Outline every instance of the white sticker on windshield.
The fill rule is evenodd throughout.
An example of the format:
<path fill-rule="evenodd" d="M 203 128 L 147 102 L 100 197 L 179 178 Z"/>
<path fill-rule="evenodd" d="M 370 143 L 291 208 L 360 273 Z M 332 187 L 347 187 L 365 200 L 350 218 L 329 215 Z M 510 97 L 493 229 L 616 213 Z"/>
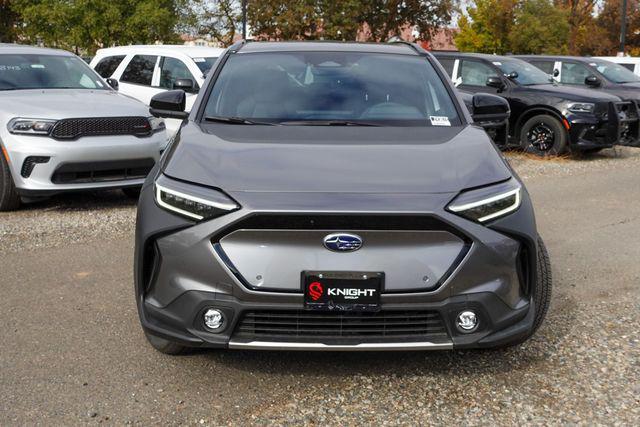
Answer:
<path fill-rule="evenodd" d="M 193 61 L 197 63 L 200 62 L 206 62 L 206 59 L 204 58 L 197 57 L 199 58 L 193 58 Z"/>
<path fill-rule="evenodd" d="M 31 68 L 42 69 L 46 68 L 45 67 L 44 65 L 40 64 L 31 64 Z"/>
<path fill-rule="evenodd" d="M 495 61 L 492 63 L 497 66 L 501 66 L 502 64 L 501 62 Z"/>
<path fill-rule="evenodd" d="M 448 117 L 444 116 L 430 116 L 430 121 L 432 126 L 451 126 L 450 122 Z"/>

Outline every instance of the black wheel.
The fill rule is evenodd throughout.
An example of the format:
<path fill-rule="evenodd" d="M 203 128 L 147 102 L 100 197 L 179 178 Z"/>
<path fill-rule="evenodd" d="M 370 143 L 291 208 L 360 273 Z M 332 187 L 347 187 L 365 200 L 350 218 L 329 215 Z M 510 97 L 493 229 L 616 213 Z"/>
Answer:
<path fill-rule="evenodd" d="M 557 119 L 549 115 L 538 115 L 531 118 L 525 122 L 521 129 L 520 136 L 520 144 L 524 151 L 541 156 L 551 156 L 563 154 L 567 151 L 567 134 L 561 122 Z"/>
<path fill-rule="evenodd" d="M 9 211 L 17 209 L 20 207 L 21 201 L 19 196 L 16 191 L 15 185 L 12 178 L 9 166 L 3 154 L 0 152 L 0 211 Z"/>
<path fill-rule="evenodd" d="M 189 347 L 183 346 L 170 341 L 145 332 L 146 338 L 152 347 L 156 350 L 162 353 L 169 355 L 178 355 L 187 353 L 189 351 Z"/>
<path fill-rule="evenodd" d="M 123 193 L 128 197 L 134 200 L 138 200 L 140 195 L 141 188 L 139 187 L 128 187 L 122 189 Z"/>

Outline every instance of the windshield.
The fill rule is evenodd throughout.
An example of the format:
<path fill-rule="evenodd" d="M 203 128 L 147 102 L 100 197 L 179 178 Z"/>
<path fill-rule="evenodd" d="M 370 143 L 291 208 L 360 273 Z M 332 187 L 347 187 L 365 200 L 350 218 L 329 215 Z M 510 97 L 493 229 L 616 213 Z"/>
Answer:
<path fill-rule="evenodd" d="M 605 76 L 609 80 L 615 83 L 619 83 L 640 82 L 640 77 L 639 77 L 625 67 L 621 65 L 607 61 L 595 61 L 590 63 L 591 66 L 596 68 L 598 72 Z"/>
<path fill-rule="evenodd" d="M 210 119 L 239 118 L 272 123 L 293 125 L 298 124 L 339 125 L 452 126 L 461 123 L 452 100 L 437 73 L 425 58 L 417 56 L 352 52 L 279 52 L 275 53 L 241 53 L 230 56 L 216 81 L 206 106 L 205 116 Z"/>
<path fill-rule="evenodd" d="M 99 77 L 86 63 L 77 57 L 54 55 L 17 54 L 1 54 L 0 59 L 0 90 L 40 89 L 51 88 L 96 89 L 107 89 Z"/>
<path fill-rule="evenodd" d="M 202 73 L 206 75 L 210 69 L 211 69 L 218 58 L 219 57 L 194 57 L 193 60 L 202 72 Z"/>
<path fill-rule="evenodd" d="M 517 73 L 517 77 L 512 77 L 511 79 L 524 86 L 544 84 L 548 84 L 552 82 L 552 78 L 547 74 L 538 68 L 524 61 L 516 59 L 509 59 L 507 60 L 493 61 L 494 65 L 498 66 L 505 75 L 508 76 L 513 73 Z"/>

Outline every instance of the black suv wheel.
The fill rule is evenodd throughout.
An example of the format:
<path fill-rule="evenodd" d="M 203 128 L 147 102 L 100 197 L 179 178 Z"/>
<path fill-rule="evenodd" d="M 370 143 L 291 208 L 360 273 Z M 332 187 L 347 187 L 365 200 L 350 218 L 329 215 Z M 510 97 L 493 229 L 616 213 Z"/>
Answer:
<path fill-rule="evenodd" d="M 4 156 L 0 154 L 0 211 L 11 211 L 19 208 L 20 204 L 20 198 L 16 191 L 15 185 L 12 178 L 9 166 Z"/>
<path fill-rule="evenodd" d="M 520 144 L 524 151 L 530 153 L 540 156 L 551 156 L 563 154 L 567 151 L 567 134 L 560 121 L 554 117 L 547 115 L 536 115 L 525 122 L 521 129 L 520 136 Z"/>

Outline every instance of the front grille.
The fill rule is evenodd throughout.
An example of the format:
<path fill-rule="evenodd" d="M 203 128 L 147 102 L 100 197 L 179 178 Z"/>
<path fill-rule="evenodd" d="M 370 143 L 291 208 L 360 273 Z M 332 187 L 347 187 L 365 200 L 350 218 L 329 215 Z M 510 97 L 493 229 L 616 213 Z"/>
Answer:
<path fill-rule="evenodd" d="M 56 184 L 69 184 L 117 181 L 122 181 L 145 178 L 153 167 L 155 163 L 153 159 L 142 159 L 138 160 L 131 160 L 99 162 L 69 163 L 61 165 L 55 172 L 52 177 L 52 182 Z"/>
<path fill-rule="evenodd" d="M 441 316 L 437 311 L 394 311 L 364 312 L 327 312 L 308 310 L 246 311 L 236 326 L 233 338 L 239 340 L 257 340 L 281 342 L 285 341 L 306 342 L 360 342 L 364 341 L 373 342 L 425 341 L 436 342 L 448 342 L 449 337 Z"/>
<path fill-rule="evenodd" d="M 79 138 L 85 136 L 127 135 L 142 136 L 147 136 L 151 134 L 151 125 L 146 117 L 106 117 L 104 118 L 84 118 L 64 119 L 57 122 L 51 132 L 53 138 L 66 140 Z"/>

